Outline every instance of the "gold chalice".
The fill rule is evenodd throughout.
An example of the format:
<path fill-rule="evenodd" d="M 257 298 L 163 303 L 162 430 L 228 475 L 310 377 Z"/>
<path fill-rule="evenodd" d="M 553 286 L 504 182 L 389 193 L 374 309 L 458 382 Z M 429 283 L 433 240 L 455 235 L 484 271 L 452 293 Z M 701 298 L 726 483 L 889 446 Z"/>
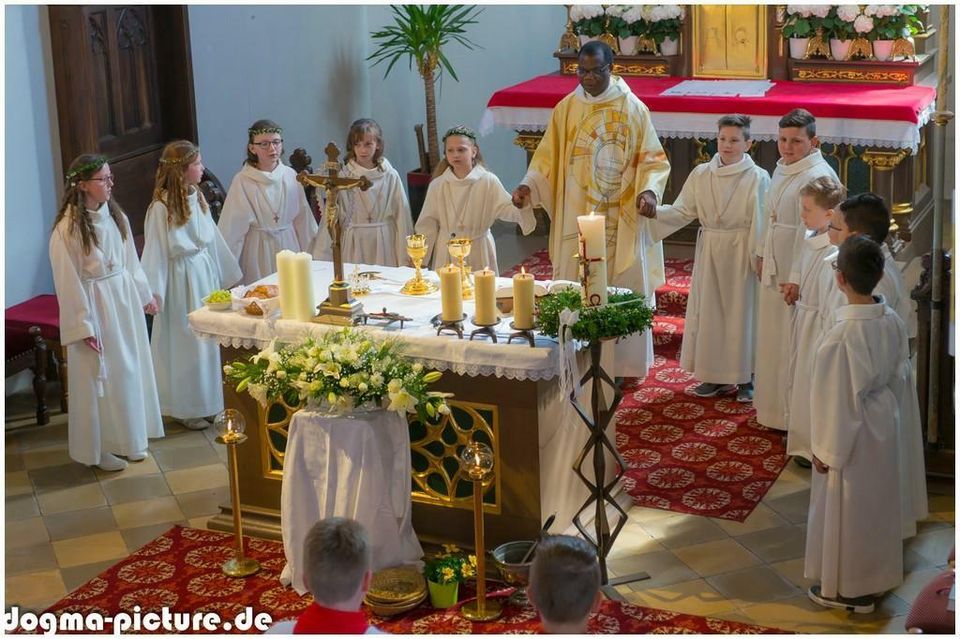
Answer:
<path fill-rule="evenodd" d="M 470 275 L 470 267 L 465 264 L 465 258 L 470 255 L 472 242 L 470 238 L 453 238 L 448 241 L 448 250 L 450 255 L 457 260 L 461 272 L 462 294 L 463 299 L 468 300 L 473 299 L 474 295 L 473 286 Z"/>
<path fill-rule="evenodd" d="M 422 277 L 421 268 L 422 262 L 426 254 L 427 248 L 426 237 L 421 234 L 414 234 L 406 237 L 407 245 L 407 252 L 413 263 L 416 270 L 415 276 L 405 283 L 400 292 L 409 295 L 426 295 L 435 292 L 439 287 L 433 282 L 426 280 Z"/>

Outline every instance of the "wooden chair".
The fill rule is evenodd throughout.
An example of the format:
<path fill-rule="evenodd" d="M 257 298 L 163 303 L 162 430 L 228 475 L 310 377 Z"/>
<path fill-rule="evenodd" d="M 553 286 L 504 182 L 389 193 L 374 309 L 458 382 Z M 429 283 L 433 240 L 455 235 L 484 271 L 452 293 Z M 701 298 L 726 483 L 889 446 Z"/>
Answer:
<path fill-rule="evenodd" d="M 52 365 L 56 365 L 61 387 L 61 409 L 65 414 L 68 410 L 67 362 L 66 350 L 60 345 L 59 309 L 55 295 L 40 295 L 5 310 L 6 377 L 30 368 L 34 374 L 33 386 L 37 404 L 36 415 L 38 425 L 49 424 L 49 412 L 45 402 L 47 372 Z"/>

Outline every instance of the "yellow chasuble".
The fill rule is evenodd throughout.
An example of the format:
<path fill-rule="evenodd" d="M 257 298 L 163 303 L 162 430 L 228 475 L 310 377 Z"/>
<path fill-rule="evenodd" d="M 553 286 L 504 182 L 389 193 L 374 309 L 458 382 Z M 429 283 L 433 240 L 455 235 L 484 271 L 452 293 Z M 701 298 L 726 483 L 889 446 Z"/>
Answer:
<path fill-rule="evenodd" d="M 647 219 L 638 214 L 636 204 L 638 193 L 648 190 L 655 194 L 659 204 L 671 168 L 651 122 L 649 111 L 619 76 L 612 76 L 609 88 L 599 96 L 591 96 L 580 87 L 562 99 L 554 109 L 547 129 L 532 159 L 523 183 L 530 187 L 533 204 L 542 206 L 551 218 L 549 248 L 555 279 L 578 280 L 578 239 L 576 217 L 594 211 L 607 217 L 607 261 L 611 285 L 627 287 L 652 299 L 655 289 L 664 282 L 662 245 L 650 239 Z"/>

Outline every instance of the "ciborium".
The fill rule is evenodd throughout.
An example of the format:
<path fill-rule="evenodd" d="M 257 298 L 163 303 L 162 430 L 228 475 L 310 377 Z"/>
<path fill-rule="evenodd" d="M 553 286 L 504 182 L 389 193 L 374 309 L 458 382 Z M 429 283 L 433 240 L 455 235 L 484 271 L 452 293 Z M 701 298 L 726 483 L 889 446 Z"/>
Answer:
<path fill-rule="evenodd" d="M 451 256 L 456 259 L 461 272 L 462 299 L 469 300 L 474 298 L 474 291 L 470 273 L 470 267 L 465 264 L 465 258 L 470 255 L 472 243 L 472 240 L 468 238 L 453 238 L 448 241 L 448 251 Z"/>
<path fill-rule="evenodd" d="M 407 247 L 407 252 L 413 263 L 416 271 L 414 277 L 407 281 L 401 289 L 401 294 L 414 295 L 426 295 L 434 292 L 438 290 L 437 284 L 422 277 L 421 268 L 422 262 L 426 255 L 427 249 L 426 236 L 419 234 L 414 234 L 406 237 Z"/>

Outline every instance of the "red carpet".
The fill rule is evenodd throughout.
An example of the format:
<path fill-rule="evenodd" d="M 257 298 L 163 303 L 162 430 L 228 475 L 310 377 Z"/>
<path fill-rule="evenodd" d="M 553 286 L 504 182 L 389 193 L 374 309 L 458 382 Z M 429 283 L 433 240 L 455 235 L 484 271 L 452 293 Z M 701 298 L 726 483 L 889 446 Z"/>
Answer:
<path fill-rule="evenodd" d="M 700 398 L 691 393 L 698 382 L 678 366 L 693 261 L 667 259 L 665 263 L 666 284 L 658 289 L 653 331 L 655 361 L 643 385 L 635 378 L 625 378 L 623 388 L 624 398 L 618 413 L 616 445 L 627 465 L 624 486 L 637 505 L 685 513 L 742 521 L 754 510 L 784 467 L 787 459 L 781 432 L 758 426 L 752 405 L 737 403 L 734 397 Z M 535 253 L 523 263 L 529 272 L 535 272 L 538 278 L 548 278 L 552 272 L 546 250 Z M 505 273 L 519 272 L 519 264 Z"/>
<path fill-rule="evenodd" d="M 311 602 L 310 595 L 301 597 L 277 581 L 285 561 L 281 542 L 246 538 L 246 553 L 261 563 L 262 571 L 243 580 L 224 576 L 220 569 L 221 563 L 232 555 L 233 535 L 176 526 L 52 606 L 46 611 L 60 615 L 69 612 L 115 615 L 122 611 L 133 614 L 135 606 L 139 606 L 141 615 L 164 606 L 175 612 L 215 612 L 224 620 L 233 621 L 248 605 L 256 613 L 267 612 L 274 621 L 295 617 Z M 599 612 L 592 617 L 589 628 L 591 633 L 724 634 L 783 633 L 776 629 L 654 609 L 611 601 L 604 601 Z M 540 630 L 539 618 L 532 608 L 506 605 L 501 619 L 485 623 L 472 623 L 463 619 L 453 610 L 437 610 L 425 603 L 412 611 L 398 617 L 382 618 L 370 614 L 371 623 L 393 634 L 466 634 L 532 633 Z M 195 630 L 200 633 L 256 634 L 256 629 L 241 631 L 231 625 L 229 629 L 221 627 L 214 631 Z M 465 583 L 461 591 L 461 602 L 471 594 Z M 159 634 L 163 631 L 150 632 L 140 629 L 139 634 Z M 114 630 L 108 623 L 105 633 Z"/>

